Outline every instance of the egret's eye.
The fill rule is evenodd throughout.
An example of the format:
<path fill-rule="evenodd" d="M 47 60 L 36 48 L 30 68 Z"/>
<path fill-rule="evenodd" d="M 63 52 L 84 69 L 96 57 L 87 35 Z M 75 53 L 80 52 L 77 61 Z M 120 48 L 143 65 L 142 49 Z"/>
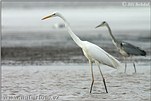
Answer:
<path fill-rule="evenodd" d="M 55 13 L 52 15 L 57 15 Z"/>

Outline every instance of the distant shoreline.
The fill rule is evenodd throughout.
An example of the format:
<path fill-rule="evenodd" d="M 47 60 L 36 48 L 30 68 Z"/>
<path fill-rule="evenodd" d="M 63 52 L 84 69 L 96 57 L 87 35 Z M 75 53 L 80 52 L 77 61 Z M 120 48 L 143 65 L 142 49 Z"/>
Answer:
<path fill-rule="evenodd" d="M 62 62 L 63 63 L 87 63 L 87 59 L 84 56 L 82 51 L 79 47 L 65 48 L 57 48 L 51 47 L 47 46 L 49 47 L 2 47 L 1 49 L 1 53 L 2 65 L 42 65 L 46 64 L 45 65 L 49 64 Z M 104 47 L 106 51 L 117 58 L 121 61 L 123 61 L 123 60 L 115 49 L 108 49 Z M 143 57 L 135 59 L 137 61 L 145 62 L 151 61 L 146 57 Z"/>

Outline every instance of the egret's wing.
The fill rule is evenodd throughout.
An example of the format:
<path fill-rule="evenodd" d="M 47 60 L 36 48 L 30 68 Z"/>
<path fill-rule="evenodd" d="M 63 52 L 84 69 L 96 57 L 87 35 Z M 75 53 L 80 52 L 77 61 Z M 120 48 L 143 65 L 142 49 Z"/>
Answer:
<path fill-rule="evenodd" d="M 120 62 L 108 53 L 106 52 L 102 49 L 96 45 L 88 42 L 84 42 L 86 43 L 87 52 L 89 55 L 90 57 L 91 55 L 91 58 L 98 61 L 103 64 L 107 65 L 111 67 L 116 68 L 120 66 Z"/>
<path fill-rule="evenodd" d="M 121 46 L 125 52 L 131 55 L 140 55 L 145 56 L 146 54 L 146 52 L 145 51 L 140 49 L 140 48 L 135 46 L 131 44 L 126 42 L 122 42 L 121 45 Z"/>

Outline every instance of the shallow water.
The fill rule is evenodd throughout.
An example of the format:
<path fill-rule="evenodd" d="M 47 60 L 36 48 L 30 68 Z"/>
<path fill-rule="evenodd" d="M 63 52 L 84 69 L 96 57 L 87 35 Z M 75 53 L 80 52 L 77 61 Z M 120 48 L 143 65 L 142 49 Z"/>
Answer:
<path fill-rule="evenodd" d="M 29 99 L 32 99 L 37 96 L 45 96 L 49 98 L 48 101 L 52 98 L 56 96 L 58 100 L 122 100 L 126 101 L 128 100 L 133 101 L 131 100 L 144 101 L 149 101 L 150 97 L 150 90 L 151 92 L 150 85 L 150 64 L 142 65 L 144 64 L 141 63 L 137 64 L 137 72 L 136 74 L 134 73 L 132 65 L 128 65 L 128 69 L 126 74 L 121 72 L 123 72 L 123 68 L 119 72 L 113 69 L 106 66 L 101 66 L 102 71 L 106 80 L 107 85 L 109 94 L 105 93 L 105 90 L 102 81 L 102 79 L 96 66 L 94 66 L 95 83 L 94 84 L 92 94 L 89 93 L 89 89 L 91 82 L 91 73 L 88 64 L 82 64 L 78 65 L 72 64 L 64 65 L 38 66 L 2 66 L 2 95 L 3 99 L 9 99 L 9 97 L 14 97 L 11 99 L 15 99 L 16 96 L 26 97 L 27 96 L 31 96 L 33 97 Z M 37 98 L 38 100 L 41 98 Z"/>

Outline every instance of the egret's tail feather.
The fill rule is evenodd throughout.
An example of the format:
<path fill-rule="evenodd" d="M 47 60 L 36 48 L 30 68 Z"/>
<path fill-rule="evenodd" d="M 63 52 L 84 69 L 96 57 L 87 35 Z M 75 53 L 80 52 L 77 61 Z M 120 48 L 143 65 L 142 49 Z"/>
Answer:
<path fill-rule="evenodd" d="M 113 67 L 117 69 L 122 67 L 122 65 L 117 59 L 113 58 L 112 57 L 113 62 L 112 60 Z"/>
<path fill-rule="evenodd" d="M 109 56 L 111 60 L 110 61 L 112 64 L 111 68 L 112 67 L 116 69 L 120 69 L 118 68 L 122 67 L 122 65 L 117 59 L 112 56 L 108 54 L 108 56 Z"/>

